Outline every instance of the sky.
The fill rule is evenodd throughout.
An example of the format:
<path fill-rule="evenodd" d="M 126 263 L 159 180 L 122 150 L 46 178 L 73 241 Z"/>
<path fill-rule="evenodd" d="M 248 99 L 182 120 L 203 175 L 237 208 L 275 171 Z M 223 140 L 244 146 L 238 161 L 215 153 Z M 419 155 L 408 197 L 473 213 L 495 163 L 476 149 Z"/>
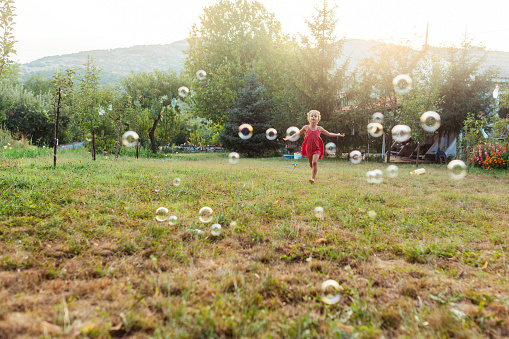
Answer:
<path fill-rule="evenodd" d="M 101 49 L 109 49 L 154 44 L 167 44 L 187 38 L 193 24 L 198 23 L 204 7 L 212 5 L 218 1 L 206 0 L 190 0 L 184 1 L 164 0 L 15 0 L 16 14 L 14 29 L 16 55 L 12 59 L 23 64 L 43 57 Z M 435 46 L 458 44 L 465 32 L 476 42 L 491 50 L 509 51 L 509 0 L 426 0 L 328 0 L 329 5 L 337 5 L 336 15 L 338 20 L 336 36 L 354 39 L 393 41 L 408 40 L 415 47 L 423 45 L 425 41 L 427 23 L 429 23 L 428 44 Z M 309 34 L 305 20 L 311 19 L 315 6 L 321 4 L 324 0 L 258 0 L 281 22 L 283 31 L 291 35 Z"/>

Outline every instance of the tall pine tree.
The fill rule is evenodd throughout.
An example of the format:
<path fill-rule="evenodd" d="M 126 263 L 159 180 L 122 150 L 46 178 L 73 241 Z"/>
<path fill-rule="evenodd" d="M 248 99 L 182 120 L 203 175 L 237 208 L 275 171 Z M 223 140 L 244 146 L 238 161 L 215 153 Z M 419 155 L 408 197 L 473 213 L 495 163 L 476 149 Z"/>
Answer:
<path fill-rule="evenodd" d="M 226 149 L 231 150 L 250 157 L 261 155 L 276 147 L 276 141 L 271 141 L 266 138 L 266 130 L 271 127 L 269 115 L 270 109 L 273 103 L 272 100 L 264 100 L 264 94 L 265 90 L 263 85 L 259 81 L 257 74 L 253 71 L 244 78 L 244 84 L 235 100 L 233 108 L 229 110 L 228 118 L 223 130 L 220 135 L 220 141 Z M 252 138 L 246 139 L 239 138 L 239 127 L 243 124 L 248 124 L 252 126 L 253 130 Z"/>

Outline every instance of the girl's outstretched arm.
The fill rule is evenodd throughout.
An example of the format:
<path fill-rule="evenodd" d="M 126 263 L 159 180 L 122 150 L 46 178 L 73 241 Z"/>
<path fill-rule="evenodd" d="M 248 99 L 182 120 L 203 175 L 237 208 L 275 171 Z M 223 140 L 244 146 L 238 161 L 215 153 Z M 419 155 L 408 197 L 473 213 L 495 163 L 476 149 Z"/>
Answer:
<path fill-rule="evenodd" d="M 308 127 L 308 125 L 305 125 L 299 132 L 294 134 L 290 136 L 284 137 L 283 140 L 286 141 L 290 139 L 291 138 L 295 137 L 304 133 L 305 133 Z"/>
<path fill-rule="evenodd" d="M 318 129 L 319 129 L 321 133 L 325 134 L 326 136 L 333 137 L 344 137 L 345 135 L 346 134 L 335 133 L 331 133 L 325 130 L 323 127 L 319 126 L 318 125 Z"/>

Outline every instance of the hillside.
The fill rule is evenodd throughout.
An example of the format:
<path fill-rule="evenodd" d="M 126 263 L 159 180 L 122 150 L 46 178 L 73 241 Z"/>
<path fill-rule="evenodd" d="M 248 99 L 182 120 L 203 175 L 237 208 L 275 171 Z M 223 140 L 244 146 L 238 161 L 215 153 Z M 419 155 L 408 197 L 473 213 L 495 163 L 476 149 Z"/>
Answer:
<path fill-rule="evenodd" d="M 95 50 L 63 55 L 45 57 L 22 65 L 21 72 L 24 77 L 40 73 L 46 73 L 51 74 L 56 69 L 62 70 L 69 67 L 82 66 L 89 55 L 94 56 L 98 65 L 102 67 L 101 77 L 104 84 L 118 82 L 132 71 L 136 72 L 151 71 L 155 69 L 164 70 L 171 69 L 178 72 L 183 68 L 185 59 L 184 51 L 188 45 L 185 39 L 171 44 L 159 45 L 141 45 L 125 48 L 119 48 L 107 50 Z M 343 53 L 344 57 L 350 57 L 350 68 L 355 67 L 359 60 L 371 55 L 371 48 L 375 46 L 380 42 L 357 39 L 350 39 L 345 42 Z M 485 63 L 486 66 L 500 66 L 500 78 L 509 79 L 509 52 L 500 52 L 494 51 L 489 53 L 488 57 Z"/>
<path fill-rule="evenodd" d="M 154 69 L 165 70 L 171 69 L 177 72 L 183 67 L 185 58 L 183 51 L 187 48 L 187 43 L 184 39 L 171 44 L 161 45 L 142 45 L 125 48 L 119 48 L 107 50 L 95 50 L 63 55 L 45 57 L 22 65 L 21 72 L 24 77 L 39 73 L 47 73 L 51 74 L 56 69 L 62 70 L 69 67 L 82 66 L 86 61 L 89 55 L 95 57 L 97 65 L 102 67 L 101 77 L 103 83 L 116 83 L 132 71 L 136 72 L 151 71 Z"/>

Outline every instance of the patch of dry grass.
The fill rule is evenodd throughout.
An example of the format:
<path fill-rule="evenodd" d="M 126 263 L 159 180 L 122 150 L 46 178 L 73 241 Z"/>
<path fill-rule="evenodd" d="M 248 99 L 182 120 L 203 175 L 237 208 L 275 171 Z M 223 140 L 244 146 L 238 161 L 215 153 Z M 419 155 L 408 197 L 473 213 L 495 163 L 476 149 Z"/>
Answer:
<path fill-rule="evenodd" d="M 2 159 L 0 228 L 0 338 L 31 337 L 215 337 L 420 337 L 509 337 L 509 321 L 507 211 L 509 174 L 473 172 L 462 181 L 451 181 L 444 166 L 428 165 L 426 176 L 411 176 L 412 166 L 400 166 L 400 176 L 377 185 L 367 184 L 364 178 L 366 171 L 386 167 L 382 164 L 366 163 L 355 166 L 343 161 L 321 160 L 317 183 L 309 186 L 305 158 L 296 169 L 283 159 L 244 159 L 232 167 L 225 154 L 173 156 L 165 161 L 127 158 L 116 161 L 101 156 L 93 163 L 81 152 L 62 152 L 57 170 L 52 169 L 52 159 Z M 321 300 L 321 282 L 334 278 L 342 287 L 338 304 L 326 305 Z M 224 230 L 218 238 L 211 235 L 209 225 L 198 221 L 198 210 L 205 205 L 214 209 L 214 221 L 221 224 Z M 176 226 L 155 222 L 155 210 L 162 205 L 179 218 Z M 317 218 L 312 210 L 318 205 L 324 208 L 324 218 Z M 181 186 L 172 186 L 175 177 L 181 178 Z M 368 210 L 377 212 L 374 220 L 368 216 Z"/>

